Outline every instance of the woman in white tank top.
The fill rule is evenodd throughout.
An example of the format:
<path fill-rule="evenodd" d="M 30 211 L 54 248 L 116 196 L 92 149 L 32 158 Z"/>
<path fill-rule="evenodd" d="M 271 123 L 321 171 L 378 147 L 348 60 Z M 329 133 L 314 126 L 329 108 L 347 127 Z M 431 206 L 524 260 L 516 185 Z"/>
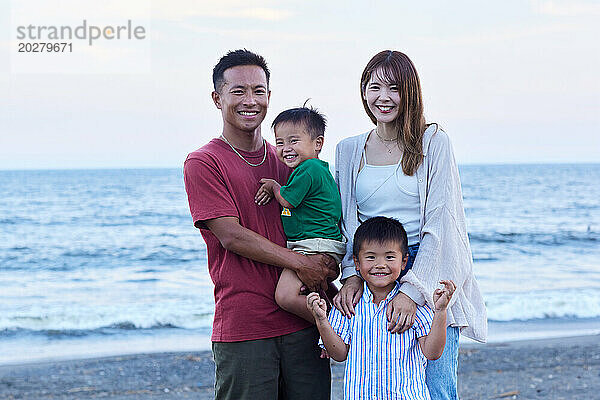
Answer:
<path fill-rule="evenodd" d="M 440 279 L 452 279 L 457 285 L 456 296 L 448 311 L 447 341 L 443 355 L 439 360 L 428 362 L 426 371 L 427 385 L 432 399 L 457 399 L 458 331 L 478 341 L 485 341 L 487 333 L 487 322 L 484 304 L 472 271 L 472 259 L 466 228 L 458 171 L 447 135 L 435 124 L 429 125 L 425 122 L 420 84 L 416 69 L 408 57 L 400 52 L 387 50 L 377 54 L 369 61 L 361 76 L 361 93 L 364 109 L 376 128 L 364 134 L 343 140 L 336 148 L 336 179 L 341 193 L 343 213 L 342 230 L 348 241 L 347 253 L 342 264 L 342 287 L 333 304 L 348 317 L 352 314 L 354 306 L 362 294 L 362 279 L 356 275 L 352 259 L 352 238 L 360 222 L 378 215 L 396 218 L 404 224 L 409 240 L 410 256 L 409 265 L 414 265 L 401 280 L 400 293 L 392 300 L 388 315 L 391 332 L 402 332 L 410 328 L 415 318 L 416 304 L 432 303 L 432 294 Z"/>

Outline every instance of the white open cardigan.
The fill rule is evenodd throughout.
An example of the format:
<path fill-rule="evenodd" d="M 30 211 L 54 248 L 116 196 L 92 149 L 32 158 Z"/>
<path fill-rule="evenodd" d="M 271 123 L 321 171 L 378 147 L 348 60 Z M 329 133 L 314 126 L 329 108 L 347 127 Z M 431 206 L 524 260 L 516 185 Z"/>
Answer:
<path fill-rule="evenodd" d="M 425 131 L 423 141 L 423 161 L 416 171 L 420 201 L 420 246 L 413 266 L 401 280 L 401 291 L 421 305 L 426 302 L 433 308 L 433 292 L 439 285 L 440 280 L 453 280 L 457 288 L 448 308 L 447 317 L 447 325 L 460 327 L 462 334 L 475 340 L 485 342 L 487 337 L 487 324 L 486 309 L 473 272 L 472 256 L 466 227 L 459 174 L 449 137 L 436 124 L 432 124 Z M 342 232 L 347 239 L 346 254 L 342 262 L 342 281 L 356 273 L 352 257 L 353 236 L 359 224 L 356 197 L 356 180 L 364 148 L 369 132 L 345 139 L 336 145 L 335 179 L 341 193 L 342 207 Z"/>

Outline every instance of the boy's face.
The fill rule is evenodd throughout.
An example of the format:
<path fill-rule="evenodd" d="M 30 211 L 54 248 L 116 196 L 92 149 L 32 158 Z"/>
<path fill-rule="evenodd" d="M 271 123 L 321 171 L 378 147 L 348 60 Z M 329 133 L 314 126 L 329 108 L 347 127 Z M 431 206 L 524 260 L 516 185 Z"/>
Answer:
<path fill-rule="evenodd" d="M 295 124 L 288 122 L 276 124 L 275 129 L 276 147 L 278 158 L 290 168 L 295 168 L 304 161 L 311 158 L 318 158 L 318 155 L 322 148 L 323 144 L 323 136 L 320 136 L 313 140 L 303 124 Z"/>
<path fill-rule="evenodd" d="M 370 287 L 392 289 L 401 272 L 404 268 L 408 260 L 408 254 L 403 254 L 400 243 L 393 241 L 381 243 L 374 241 L 368 241 L 362 244 L 359 253 L 358 258 L 354 257 L 354 260 L 357 270 Z"/>

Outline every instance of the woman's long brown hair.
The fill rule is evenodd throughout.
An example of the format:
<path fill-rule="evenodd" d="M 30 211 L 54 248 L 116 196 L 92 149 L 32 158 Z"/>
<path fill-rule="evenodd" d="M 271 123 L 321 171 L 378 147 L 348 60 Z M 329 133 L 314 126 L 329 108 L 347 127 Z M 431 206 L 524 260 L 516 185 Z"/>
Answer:
<path fill-rule="evenodd" d="M 423 160 L 423 153 L 422 144 L 424 131 L 427 127 L 424 115 L 420 81 L 415 67 L 411 60 L 404 54 L 397 51 L 386 50 L 377 54 L 369 61 L 362 74 L 360 90 L 364 108 L 373 123 L 377 125 L 377 120 L 369 108 L 367 102 L 363 96 L 373 73 L 377 73 L 383 80 L 390 84 L 395 84 L 399 87 L 401 113 L 395 121 L 398 143 L 403 145 L 403 154 L 401 162 L 403 173 L 412 177 Z"/>

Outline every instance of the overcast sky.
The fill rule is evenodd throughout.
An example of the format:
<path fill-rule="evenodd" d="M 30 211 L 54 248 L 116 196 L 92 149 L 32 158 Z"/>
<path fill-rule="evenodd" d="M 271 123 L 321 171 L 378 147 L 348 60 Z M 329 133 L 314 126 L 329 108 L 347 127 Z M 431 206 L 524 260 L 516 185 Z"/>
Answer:
<path fill-rule="evenodd" d="M 244 47 L 264 55 L 271 69 L 271 103 L 262 134 L 273 143 L 270 121 L 283 109 L 301 105 L 307 98 L 329 118 L 323 159 L 333 162 L 334 146 L 340 139 L 369 130 L 373 126 L 362 108 L 359 92 L 360 73 L 369 59 L 381 49 L 397 49 L 407 54 L 414 62 L 421 77 L 427 121 L 440 123 L 452 138 L 458 163 L 600 162 L 600 1 L 428 1 L 233 1 L 161 0 L 98 1 L 78 0 L 76 7 L 64 6 L 69 0 L 12 0 L 0 4 L 0 169 L 151 167 L 180 167 L 186 155 L 221 133 L 221 115 L 210 100 L 212 67 L 226 51 Z M 63 72 L 52 62 L 70 60 L 66 54 L 31 54 L 17 59 L 17 24 L 81 24 L 83 19 L 100 26 L 123 24 L 129 19 L 145 28 L 147 38 L 139 41 L 100 41 L 92 46 L 77 40 L 68 66 Z"/>

